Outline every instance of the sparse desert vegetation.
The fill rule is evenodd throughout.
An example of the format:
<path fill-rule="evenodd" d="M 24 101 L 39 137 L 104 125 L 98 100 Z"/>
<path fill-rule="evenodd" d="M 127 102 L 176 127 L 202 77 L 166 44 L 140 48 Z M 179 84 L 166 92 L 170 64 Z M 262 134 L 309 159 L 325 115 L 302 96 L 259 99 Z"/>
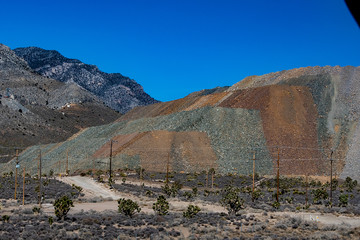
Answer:
<path fill-rule="evenodd" d="M 345 180 L 337 179 L 336 189 L 333 185 L 332 197 L 333 201 L 329 200 L 329 184 L 311 179 L 306 183 L 303 177 L 279 178 L 279 201 L 276 201 L 276 179 L 256 176 L 257 187 L 252 191 L 252 176 L 230 175 L 217 174 L 214 178 L 213 188 L 211 183 L 206 184 L 206 172 L 181 173 L 171 172 L 167 182 L 165 173 L 143 172 L 142 177 L 130 170 L 120 170 L 114 174 L 113 190 L 109 188 L 106 176 L 99 177 L 95 173 L 92 181 L 88 175 L 68 177 L 68 181 L 74 178 L 88 179 L 116 196 L 123 195 L 127 198 L 110 199 L 98 198 L 95 201 L 96 193 L 90 193 L 88 188 L 74 184 L 69 185 L 52 178 L 44 190 L 49 204 L 40 209 L 35 205 L 36 197 L 23 206 L 5 191 L 1 194 L 2 202 L 0 230 L 0 239 L 16 239 L 20 238 L 39 239 L 182 239 L 326 239 L 353 239 L 360 235 L 360 226 L 359 187 L 356 181 L 349 178 Z M 62 192 L 48 195 L 49 187 L 59 190 L 64 184 L 70 193 Z M 95 210 L 81 210 L 82 206 L 91 203 Z M 10 174 L 3 177 L 2 184 L 11 183 Z M 97 207 L 109 205 L 104 211 L 95 211 Z M 116 203 L 114 208 L 110 207 L 112 202 Z M 36 183 L 36 179 L 28 178 Z"/>

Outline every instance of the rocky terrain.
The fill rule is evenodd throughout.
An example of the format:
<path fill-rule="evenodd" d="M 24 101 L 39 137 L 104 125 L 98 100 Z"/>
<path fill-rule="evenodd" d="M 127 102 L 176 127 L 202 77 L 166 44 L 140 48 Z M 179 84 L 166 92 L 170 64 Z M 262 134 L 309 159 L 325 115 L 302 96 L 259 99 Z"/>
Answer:
<path fill-rule="evenodd" d="M 318 67 L 297 69 L 247 78 L 229 88 L 221 88 L 197 92 L 178 100 L 134 108 L 113 123 L 85 129 L 66 141 L 55 144 L 33 146 L 22 153 L 20 157 L 30 171 L 36 171 L 36 167 L 31 163 L 41 148 L 44 158 L 49 162 L 43 166 L 48 170 L 51 165 L 66 158 L 68 154 L 72 172 L 94 168 L 107 168 L 110 151 L 110 139 L 113 139 L 112 150 L 113 168 L 133 168 L 142 167 L 148 171 L 165 172 L 167 168 L 180 172 L 200 171 L 212 168 L 221 173 L 252 174 L 255 157 L 255 171 L 262 175 L 275 175 L 279 166 L 280 175 L 311 175 L 328 176 L 331 172 L 331 162 L 333 175 L 339 176 L 344 179 L 348 176 L 359 179 L 358 142 L 358 129 L 360 100 L 355 91 L 359 88 L 359 67 L 348 67 Z M 4 171 L 9 171 L 10 165 L 3 165 Z"/>
<path fill-rule="evenodd" d="M 118 73 L 105 73 L 99 70 L 97 66 L 83 63 L 79 60 L 66 58 L 58 52 L 54 50 L 46 50 L 35 47 L 28 47 L 14 49 L 14 52 L 20 57 L 24 59 L 34 71 L 42 75 L 62 82 L 75 84 L 88 91 L 100 99 L 109 107 L 119 112 L 124 113 L 137 106 L 141 106 L 156 103 L 157 101 L 144 92 L 143 87 L 133 80 Z"/>
<path fill-rule="evenodd" d="M 64 83 L 48 77 L 41 76 L 30 68 L 26 62 L 5 45 L 0 44 L 0 123 L 1 127 L 0 132 L 0 155 L 15 154 L 13 146 L 22 147 L 42 143 L 47 143 L 63 141 L 79 131 L 81 129 L 91 126 L 105 124 L 113 121 L 118 118 L 120 114 L 104 105 L 97 97 L 76 84 L 72 83 Z M 7 161 L 6 157 L 0 160 Z M 4 148 L 4 146 L 11 149 Z"/>

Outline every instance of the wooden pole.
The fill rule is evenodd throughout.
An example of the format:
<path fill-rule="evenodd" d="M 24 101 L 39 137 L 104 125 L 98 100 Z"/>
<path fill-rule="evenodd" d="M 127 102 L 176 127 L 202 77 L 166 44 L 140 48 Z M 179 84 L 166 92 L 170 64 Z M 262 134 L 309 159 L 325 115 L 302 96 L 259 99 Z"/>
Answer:
<path fill-rule="evenodd" d="M 113 140 L 110 140 L 110 149 L 109 164 L 109 183 L 111 186 L 112 176 L 112 150 Z"/>
<path fill-rule="evenodd" d="M 24 206 L 25 204 L 24 205 L 25 199 L 25 168 L 24 166 L 23 173 L 23 199 L 22 202 Z"/>
<path fill-rule="evenodd" d="M 276 197 L 278 203 L 279 201 L 279 176 L 280 160 L 280 150 L 278 146 L 278 151 L 277 166 L 277 195 Z"/>
<path fill-rule="evenodd" d="M 331 151 L 330 158 L 330 200 L 332 206 L 332 173 L 333 159 L 332 160 L 333 151 Z"/>
<path fill-rule="evenodd" d="M 252 195 L 252 201 L 254 201 L 254 197 L 255 185 L 255 150 L 253 153 L 253 180 Z"/>
<path fill-rule="evenodd" d="M 59 174 L 61 177 L 61 161 L 60 160 L 58 161 L 59 167 Z"/>
<path fill-rule="evenodd" d="M 41 205 L 42 191 L 42 178 L 41 180 L 42 176 L 41 177 L 42 173 L 42 168 L 41 153 L 41 149 L 39 149 L 39 174 L 38 172 L 39 176 L 39 206 L 41 209 Z"/>
<path fill-rule="evenodd" d="M 94 157 L 92 163 L 93 161 L 93 167 L 92 176 L 94 174 L 95 170 L 95 159 Z"/>
<path fill-rule="evenodd" d="M 206 173 L 206 190 L 208 187 L 208 174 L 209 170 L 207 168 Z"/>
<path fill-rule="evenodd" d="M 305 206 L 309 205 L 308 204 L 308 174 L 306 174 L 306 183 L 305 188 L 306 186 L 306 192 L 305 203 L 306 201 Z"/>
<path fill-rule="evenodd" d="M 168 184 L 169 171 L 169 167 L 170 153 L 168 153 L 167 165 L 166 178 L 166 184 Z"/>
<path fill-rule="evenodd" d="M 17 197 L 17 180 L 18 170 L 17 172 L 19 162 L 18 159 L 18 150 L 16 150 L 16 162 L 15 177 L 15 187 L 14 198 L 16 201 Z"/>
<path fill-rule="evenodd" d="M 67 148 L 67 152 L 66 163 L 66 171 L 65 175 L 67 176 L 69 172 L 68 167 L 68 150 Z"/>
<path fill-rule="evenodd" d="M 211 180 L 212 182 L 211 187 L 213 190 L 214 182 L 214 175 L 215 171 L 214 169 L 211 173 Z"/>

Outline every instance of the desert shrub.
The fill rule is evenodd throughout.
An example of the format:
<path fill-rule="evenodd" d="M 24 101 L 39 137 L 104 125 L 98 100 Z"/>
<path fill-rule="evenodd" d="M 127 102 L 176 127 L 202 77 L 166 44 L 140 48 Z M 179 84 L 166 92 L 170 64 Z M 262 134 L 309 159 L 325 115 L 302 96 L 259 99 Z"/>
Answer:
<path fill-rule="evenodd" d="M 9 222 L 10 216 L 6 215 L 3 215 L 2 217 L 2 221 L 5 222 Z"/>
<path fill-rule="evenodd" d="M 132 217 L 136 212 L 140 212 L 141 210 L 141 209 L 136 202 L 135 202 L 130 199 L 125 199 L 123 198 L 118 200 L 118 211 L 126 216 Z"/>
<path fill-rule="evenodd" d="M 200 207 L 196 206 L 197 205 L 192 205 L 190 204 L 187 209 L 187 210 L 183 212 L 183 217 L 188 218 L 193 218 L 197 213 L 201 211 Z"/>
<path fill-rule="evenodd" d="M 263 196 L 263 194 L 260 189 L 256 189 L 250 194 L 252 195 L 252 199 L 257 200 Z"/>
<path fill-rule="evenodd" d="M 285 201 L 290 204 L 292 204 L 294 199 L 293 197 L 285 197 Z"/>
<path fill-rule="evenodd" d="M 326 200 L 328 198 L 328 194 L 325 188 L 322 188 L 324 187 L 318 189 L 312 190 L 313 197 L 314 195 L 313 200 L 313 202 L 316 204 L 321 204 L 322 202 L 322 200 Z"/>
<path fill-rule="evenodd" d="M 49 179 L 45 179 L 43 182 L 43 186 L 49 186 L 47 185 L 51 182 L 50 181 Z"/>
<path fill-rule="evenodd" d="M 297 189 L 293 189 L 293 194 L 295 195 L 296 194 L 300 195 L 304 195 L 307 193 L 305 191 L 301 191 Z"/>
<path fill-rule="evenodd" d="M 143 179 L 145 170 L 146 169 L 139 167 L 138 166 L 135 170 L 139 177 L 139 178 Z"/>
<path fill-rule="evenodd" d="M 79 193 L 82 192 L 83 188 L 74 184 L 72 184 L 72 188 L 78 191 Z"/>
<path fill-rule="evenodd" d="M 122 183 L 125 184 L 126 182 L 126 177 L 123 177 L 122 179 Z"/>
<path fill-rule="evenodd" d="M 54 170 L 52 169 L 50 169 L 49 173 L 49 177 L 53 177 L 54 175 Z"/>
<path fill-rule="evenodd" d="M 146 196 L 149 197 L 153 196 L 154 194 L 151 190 L 147 190 L 145 193 Z"/>
<path fill-rule="evenodd" d="M 39 207 L 33 207 L 32 212 L 35 214 L 40 214 L 41 210 Z"/>
<path fill-rule="evenodd" d="M 48 218 L 49 225 L 52 225 L 54 220 L 53 221 L 53 217 L 51 216 L 49 217 Z"/>
<path fill-rule="evenodd" d="M 164 184 L 166 185 L 161 187 L 164 193 L 169 197 L 171 196 L 174 197 L 178 194 L 179 190 L 183 187 L 182 186 L 178 181 L 175 181 L 170 187 L 169 184 Z"/>
<path fill-rule="evenodd" d="M 195 196 L 197 196 L 198 192 L 198 188 L 197 187 L 193 187 L 192 190 L 192 194 Z"/>
<path fill-rule="evenodd" d="M 153 205 L 153 207 L 152 207 L 156 214 L 157 213 L 159 215 L 166 215 L 168 212 L 169 208 L 169 204 L 166 200 L 166 198 L 162 195 L 160 195 L 157 199 L 157 200 Z"/>
<path fill-rule="evenodd" d="M 353 180 L 349 177 L 347 177 L 344 183 L 344 187 L 346 188 L 346 191 L 350 192 L 354 191 L 353 190 L 357 185 L 357 181 L 355 180 Z"/>
<path fill-rule="evenodd" d="M 279 209 L 280 205 L 280 202 L 274 201 L 272 204 L 273 208 L 278 209 Z"/>
<path fill-rule="evenodd" d="M 63 196 L 63 197 L 56 199 L 56 200 L 53 205 L 54 205 L 55 213 L 55 215 L 59 218 L 57 219 L 61 219 L 65 218 L 70 209 L 70 207 L 74 207 L 72 200 L 67 196 Z"/>
<path fill-rule="evenodd" d="M 335 191 L 337 189 L 338 185 L 338 183 L 339 183 L 337 179 L 333 179 L 332 182 L 332 191 Z"/>
<path fill-rule="evenodd" d="M 346 207 L 348 204 L 349 197 L 348 194 L 341 194 L 339 197 L 339 206 L 342 207 Z"/>
<path fill-rule="evenodd" d="M 206 189 L 205 188 L 203 196 L 204 195 L 206 197 L 213 193 L 213 192 Z"/>
<path fill-rule="evenodd" d="M 244 208 L 244 201 L 243 199 L 239 197 L 239 188 L 233 187 L 229 185 L 222 190 L 222 198 L 220 201 L 221 205 L 225 207 L 227 210 L 229 215 L 232 214 L 234 214 L 239 211 L 239 210 Z"/>
<path fill-rule="evenodd" d="M 183 195 L 185 198 L 189 200 L 190 199 L 194 197 L 194 195 L 190 192 L 186 191 L 188 192 L 184 192 Z"/>

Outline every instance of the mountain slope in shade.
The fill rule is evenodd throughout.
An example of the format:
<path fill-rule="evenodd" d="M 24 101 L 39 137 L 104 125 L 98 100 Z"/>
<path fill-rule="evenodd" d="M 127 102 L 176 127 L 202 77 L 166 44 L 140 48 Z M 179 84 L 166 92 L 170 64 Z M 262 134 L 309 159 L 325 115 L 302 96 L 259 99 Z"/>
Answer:
<path fill-rule="evenodd" d="M 24 60 L 16 55 L 11 49 L 0 43 L 0 142 L 0 146 L 27 146 L 36 144 L 62 141 L 76 133 L 81 129 L 86 127 L 104 124 L 111 122 L 118 118 L 120 114 L 104 105 L 96 96 L 90 93 L 74 83 L 66 83 L 42 76 L 32 70 Z M 2 147 L 0 155 L 4 154 Z"/>
<path fill-rule="evenodd" d="M 18 48 L 14 50 L 17 55 L 26 60 L 30 67 L 40 74 L 63 82 L 74 83 L 80 86 L 95 95 L 105 103 L 109 107 L 122 113 L 126 112 L 137 106 L 152 104 L 158 102 L 147 94 L 140 85 L 133 80 L 118 73 L 105 73 L 101 71 L 94 65 L 85 64 L 78 60 L 74 59 L 70 59 L 63 56 L 58 52 L 53 50 L 46 50 L 35 47 L 29 47 L 25 48 Z"/>
<path fill-rule="evenodd" d="M 359 156 L 359 110 L 360 102 L 358 98 L 360 67 L 310 67 L 250 77 L 228 88 L 194 93 L 184 98 L 168 102 L 159 103 L 135 108 L 119 118 L 115 123 L 85 129 L 71 139 L 54 145 L 33 146 L 22 153 L 31 168 L 36 172 L 36 166 L 31 166 L 31 161 L 35 156 L 32 152 L 36 149 L 47 149 L 43 156 L 55 162 L 65 158 L 67 150 L 72 156 L 73 172 L 79 169 L 86 170 L 92 168 L 92 162 L 107 162 L 109 155 L 109 139 L 117 140 L 113 146 L 114 168 L 135 167 L 143 166 L 149 171 L 165 171 L 168 161 L 170 170 L 187 172 L 204 170 L 214 167 L 217 172 L 226 173 L 251 174 L 253 153 L 256 155 L 256 173 L 272 176 L 276 171 L 278 157 L 281 162 L 280 174 L 309 175 L 330 175 L 330 163 L 329 158 L 332 150 L 334 163 L 333 173 L 343 178 L 347 176 L 358 179 L 360 175 Z M 9 169 L 6 164 L 3 169 Z"/>

